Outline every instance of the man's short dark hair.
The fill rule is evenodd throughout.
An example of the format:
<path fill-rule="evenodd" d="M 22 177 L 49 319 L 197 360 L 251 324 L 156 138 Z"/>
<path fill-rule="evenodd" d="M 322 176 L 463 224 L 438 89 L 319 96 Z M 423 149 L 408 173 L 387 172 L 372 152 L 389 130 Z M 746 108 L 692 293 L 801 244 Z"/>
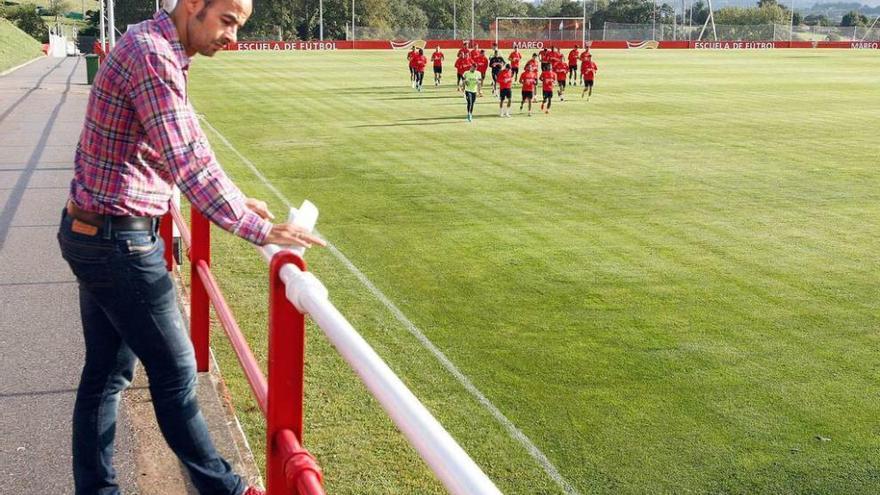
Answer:
<path fill-rule="evenodd" d="M 204 0 L 204 4 L 202 8 L 196 15 L 196 20 L 197 18 L 200 22 L 204 20 L 206 14 L 206 10 L 210 7 L 214 0 Z"/>

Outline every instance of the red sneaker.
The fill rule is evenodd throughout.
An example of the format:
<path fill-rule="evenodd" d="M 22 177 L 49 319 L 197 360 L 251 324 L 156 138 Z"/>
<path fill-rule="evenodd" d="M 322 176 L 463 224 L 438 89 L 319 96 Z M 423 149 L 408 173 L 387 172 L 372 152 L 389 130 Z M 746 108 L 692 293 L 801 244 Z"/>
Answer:
<path fill-rule="evenodd" d="M 254 486 L 250 486 L 244 491 L 242 495 L 265 495 L 265 492 L 261 489 Z"/>

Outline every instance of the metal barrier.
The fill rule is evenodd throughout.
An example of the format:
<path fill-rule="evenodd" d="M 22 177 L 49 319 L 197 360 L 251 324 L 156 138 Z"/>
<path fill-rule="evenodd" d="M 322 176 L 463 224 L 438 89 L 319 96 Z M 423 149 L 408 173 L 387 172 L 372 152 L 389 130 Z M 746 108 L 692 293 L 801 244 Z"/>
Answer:
<path fill-rule="evenodd" d="M 195 209 L 191 209 L 191 231 L 187 226 L 178 208 L 173 203 L 160 224 L 160 233 L 165 244 L 165 262 L 170 272 L 176 264 L 173 255 L 173 225 L 177 224 L 191 264 L 190 291 L 190 332 L 195 352 L 197 368 L 200 372 L 207 371 L 209 366 L 210 305 L 213 305 L 218 318 L 231 343 L 258 404 L 267 421 L 267 494 L 293 493 L 303 495 L 324 495 L 323 475 L 314 458 L 302 445 L 302 414 L 305 319 L 284 297 L 284 290 L 278 288 L 277 270 L 270 271 L 270 289 L 269 360 L 268 379 L 264 376 L 239 327 L 210 269 L 210 222 Z M 296 264 L 305 270 L 303 260 L 283 252 L 276 261 Z"/>
<path fill-rule="evenodd" d="M 592 39 L 613 40 L 655 40 L 662 41 L 687 40 L 762 41 L 852 41 L 875 40 L 880 38 L 880 31 L 869 26 L 842 27 L 838 26 L 815 26 L 780 24 L 743 25 L 723 24 L 716 25 L 714 35 L 711 29 L 707 30 L 700 39 L 702 25 L 660 24 L 637 24 L 604 22 L 602 36 Z"/>
<path fill-rule="evenodd" d="M 159 227 L 165 243 L 167 269 L 174 269 L 172 226 L 177 225 L 191 265 L 191 337 L 194 345 L 198 371 L 207 371 L 209 363 L 209 306 L 213 305 L 222 327 L 229 338 L 258 404 L 267 420 L 267 460 L 266 465 L 267 495 L 289 494 L 314 495 L 324 494 L 322 473 L 313 456 L 303 446 L 303 402 L 305 331 L 305 314 L 309 314 L 383 407 L 394 422 L 450 493 L 457 495 L 501 495 L 500 491 L 330 302 L 325 288 L 307 269 L 302 258 L 290 250 L 270 245 L 258 249 L 269 264 L 269 320 L 268 379 L 264 377 L 210 269 L 210 225 L 208 220 L 195 209 L 191 209 L 192 233 L 173 202 Z"/>

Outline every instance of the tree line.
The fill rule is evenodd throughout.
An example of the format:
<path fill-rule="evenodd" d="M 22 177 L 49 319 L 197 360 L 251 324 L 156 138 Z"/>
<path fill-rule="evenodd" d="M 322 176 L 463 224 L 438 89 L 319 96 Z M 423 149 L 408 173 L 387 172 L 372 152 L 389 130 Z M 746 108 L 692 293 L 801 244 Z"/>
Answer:
<path fill-rule="evenodd" d="M 345 39 L 352 22 L 352 5 L 355 25 L 386 29 L 452 29 L 455 23 L 459 29 L 459 37 L 469 36 L 471 21 L 471 3 L 466 0 L 343 0 L 254 0 L 254 13 L 240 34 L 242 38 L 258 39 L 310 40 L 319 38 L 320 6 L 323 2 L 324 39 Z M 601 29 L 605 22 L 636 24 L 703 24 L 709 16 L 708 7 L 704 0 L 698 0 L 678 13 L 671 3 L 651 0 L 586 0 L 587 15 L 594 29 Z M 581 1 L 563 0 L 546 0 L 538 4 L 521 0 L 475 0 L 475 23 L 480 30 L 488 31 L 497 16 L 558 17 L 581 17 L 585 6 Z M 793 16 L 789 8 L 775 0 L 759 0 L 754 7 L 727 7 L 715 10 L 714 17 L 717 25 L 735 25 L 800 24 L 834 26 L 824 15 L 801 16 L 797 11 Z M 44 42 L 48 40 L 48 28 L 43 16 L 60 14 L 68 4 L 61 0 L 53 0 L 50 4 L 55 10 L 48 12 L 31 4 L 0 8 L 0 16 L 7 18 L 33 37 Z M 127 0 L 116 2 L 116 26 L 121 33 L 127 26 L 148 18 L 153 14 L 155 0 Z M 875 20 L 855 10 L 843 16 L 840 26 L 868 26 Z M 86 17 L 88 27 L 80 34 L 98 36 L 99 12 L 88 11 Z"/>
<path fill-rule="evenodd" d="M 454 23 L 458 28 L 459 37 L 469 36 L 471 21 L 471 2 L 464 0 L 353 0 L 323 0 L 324 39 L 345 39 L 352 22 L 352 4 L 355 25 L 386 29 L 439 29 L 452 30 Z M 254 0 L 254 14 L 242 32 L 243 37 L 264 39 L 306 40 L 319 38 L 319 0 Z M 705 0 L 699 0 L 677 12 L 671 3 L 657 0 L 587 0 L 587 16 L 594 29 L 601 29 L 605 22 L 636 24 L 703 24 L 710 13 Z M 475 23 L 478 30 L 489 31 L 496 17 L 581 17 L 585 6 L 581 1 L 563 0 L 546 0 L 538 4 L 521 0 L 475 0 Z M 824 16 L 803 16 L 775 0 L 759 0 L 754 7 L 727 7 L 714 10 L 715 24 L 749 25 L 788 24 L 793 21 L 794 25 L 836 25 Z M 856 10 L 844 16 L 841 26 L 868 26 L 874 21 Z"/>
<path fill-rule="evenodd" d="M 59 18 L 65 15 L 70 9 L 69 3 L 65 0 L 49 0 L 45 7 L 32 4 L 20 4 L 0 5 L 0 17 L 6 18 L 20 29 L 42 43 L 49 43 L 49 25 L 45 18 L 51 18 L 57 23 Z"/>

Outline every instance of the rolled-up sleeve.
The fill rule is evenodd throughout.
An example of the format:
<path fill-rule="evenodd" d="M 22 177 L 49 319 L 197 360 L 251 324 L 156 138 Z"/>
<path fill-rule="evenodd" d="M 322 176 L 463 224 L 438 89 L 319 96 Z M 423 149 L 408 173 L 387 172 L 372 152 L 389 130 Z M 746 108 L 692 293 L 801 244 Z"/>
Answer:
<path fill-rule="evenodd" d="M 264 244 L 271 228 L 271 224 L 246 207 L 244 196 L 222 170 L 186 98 L 186 80 L 184 72 L 175 60 L 155 53 L 146 53 L 129 78 L 129 94 L 138 117 L 151 144 L 162 156 L 175 182 L 191 203 L 210 220 L 221 228 L 258 245 Z"/>

